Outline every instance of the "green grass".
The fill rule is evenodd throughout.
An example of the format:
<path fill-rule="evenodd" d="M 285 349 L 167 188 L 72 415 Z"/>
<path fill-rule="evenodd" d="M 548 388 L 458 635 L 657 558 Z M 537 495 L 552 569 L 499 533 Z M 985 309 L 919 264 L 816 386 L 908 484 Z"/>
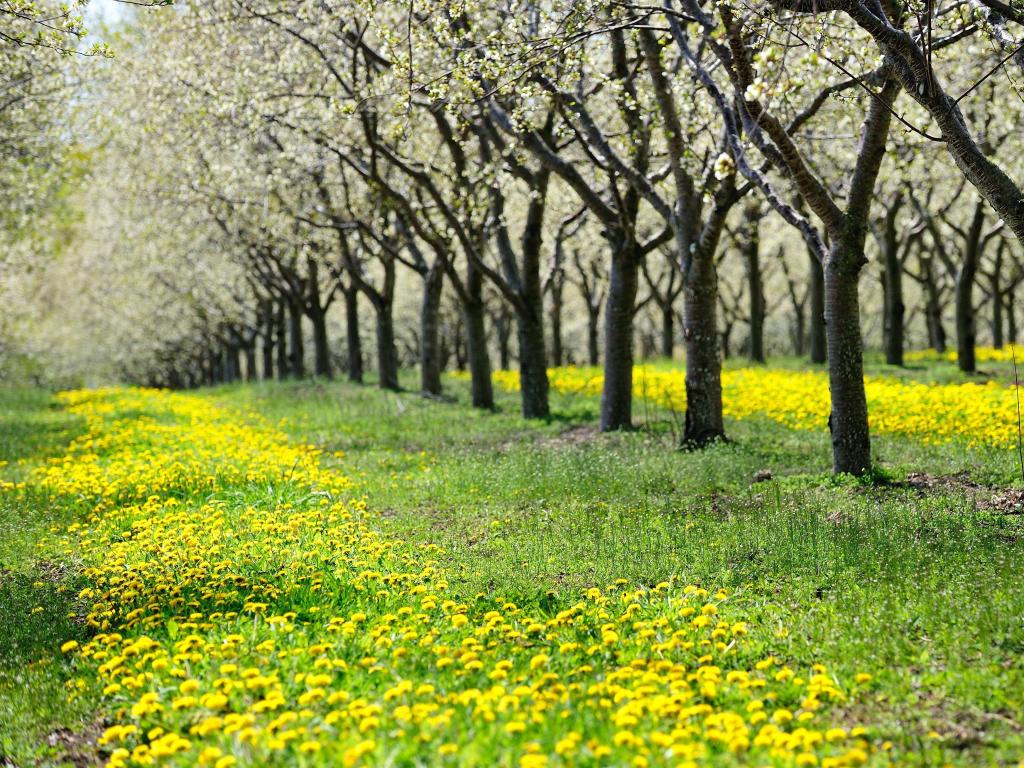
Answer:
<path fill-rule="evenodd" d="M 70 746 L 65 736 L 86 731 L 94 716 L 88 697 L 68 704 L 66 686 L 72 672 L 64 659 L 54 656 L 53 649 L 69 637 L 82 637 L 83 631 L 70 619 L 72 590 L 76 576 L 74 564 L 51 561 L 43 544 L 52 529 L 72 521 L 81 512 L 74 503 L 35 493 L 25 497 L 13 492 L 0 492 L 0 764 L 32 765 L 38 762 L 62 764 Z M 49 394 L 41 390 L 0 388 L 0 461 L 10 462 L 3 470 L 3 479 L 22 480 L 28 467 L 62 453 L 62 449 L 81 429 L 81 424 L 58 408 Z M 72 737 L 72 750 L 77 752 L 79 746 Z"/>
<path fill-rule="evenodd" d="M 900 438 L 875 439 L 875 454 L 888 485 L 832 479 L 826 433 L 797 433 L 767 422 L 729 423 L 730 442 L 697 453 L 676 450 L 669 414 L 647 412 L 648 423 L 635 433 L 603 436 L 593 433 L 597 401 L 561 395 L 553 396 L 554 419 L 549 423 L 520 421 L 515 395 L 500 394 L 497 414 L 473 412 L 460 383 L 448 382 L 456 402 L 445 404 L 334 383 L 232 389 L 225 395 L 284 422 L 294 436 L 346 453 L 345 466 L 362 482 L 387 525 L 411 539 L 441 543 L 465 593 L 497 590 L 520 600 L 540 600 L 549 589 L 572 596 L 581 586 L 605 584 L 618 577 L 653 584 L 671 575 L 706 584 L 743 587 L 762 621 L 796 628 L 778 643 L 778 652 L 800 658 L 815 657 L 846 678 L 865 670 L 879 677 L 879 694 L 851 715 L 877 726 L 925 765 L 941 759 L 966 765 L 1006 764 L 1024 755 L 1024 580 L 1020 572 L 1024 518 L 978 509 L 996 490 L 966 485 L 1009 485 L 1019 476 L 1015 455 L 954 445 L 924 447 Z M 924 493 L 902 482 L 913 471 L 942 476 L 967 474 Z M 764 484 L 751 482 L 759 469 L 770 469 L 775 479 Z"/>
<path fill-rule="evenodd" d="M 980 503 L 1019 479 L 1015 455 L 954 445 L 924 447 L 900 438 L 875 439 L 875 456 L 886 484 L 832 479 L 827 433 L 794 432 L 767 422 L 729 423 L 730 442 L 692 453 L 676 450 L 674 415 L 636 407 L 641 428 L 629 434 L 596 434 L 597 400 L 554 394 L 552 421 L 524 423 L 514 395 L 501 393 L 496 413 L 471 409 L 463 383 L 446 381 L 451 403 L 337 383 L 272 384 L 219 389 L 217 396 L 278 421 L 295 438 L 346 454 L 341 465 L 365 492 L 382 528 L 414 541 L 439 543 L 461 594 L 500 593 L 524 605 L 572 600 L 581 588 L 623 578 L 652 585 L 668 577 L 739 589 L 752 622 L 791 629 L 773 641 L 780 656 L 818 659 L 843 678 L 869 671 L 879 684 L 844 717 L 877 727 L 913 765 L 1011 765 L 1024 756 L 1024 581 L 1019 570 L 1024 548 L 1024 516 L 983 510 Z M 52 651 L 62 640 L 83 634 L 67 617 L 76 576 L 74 563 L 52 563 L 47 556 L 47 531 L 83 513 L 75 504 L 36 496 L 15 504 L 12 493 L 0 496 L 0 755 L 21 766 L 50 761 L 64 750 L 46 744 L 58 727 L 83 734 L 95 720 L 88 696 L 69 706 L 63 694 L 68 671 Z M 18 477 L 27 466 L 59 452 L 81 426 L 53 407 L 44 392 L 0 390 L 0 458 L 13 461 L 2 476 Z M 957 478 L 923 491 L 904 483 L 910 471 Z M 941 365 L 905 374 L 937 381 L 959 380 L 953 366 Z M 238 503 L 267 503 L 258 489 L 238 489 Z M 754 484 L 758 471 L 770 470 L 773 480 Z M 872 360 L 869 373 L 884 369 Z"/>

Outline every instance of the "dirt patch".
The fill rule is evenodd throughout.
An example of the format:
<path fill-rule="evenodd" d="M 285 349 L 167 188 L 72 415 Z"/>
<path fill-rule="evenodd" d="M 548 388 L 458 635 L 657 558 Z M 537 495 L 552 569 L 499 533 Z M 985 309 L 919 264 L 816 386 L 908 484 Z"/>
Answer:
<path fill-rule="evenodd" d="M 64 564 L 46 560 L 41 560 L 36 563 L 36 568 L 43 580 L 56 584 L 65 581 L 71 573 L 71 568 Z"/>
<path fill-rule="evenodd" d="M 561 432 L 557 435 L 540 440 L 537 444 L 542 446 L 551 447 L 571 447 L 592 442 L 599 437 L 601 433 L 595 426 L 587 424 L 582 424 L 569 427 Z"/>
<path fill-rule="evenodd" d="M 923 494 L 927 493 L 957 491 L 967 491 L 971 492 L 986 491 L 985 487 L 972 480 L 967 472 L 960 472 L 952 475 L 940 476 L 917 472 L 908 474 L 905 485 Z"/>
<path fill-rule="evenodd" d="M 988 510 L 1008 515 L 1019 515 L 1024 514 L 1024 489 L 1012 488 L 1000 492 L 988 499 L 984 499 L 979 502 L 979 509 Z"/>
<path fill-rule="evenodd" d="M 954 491 L 963 493 L 974 502 L 976 509 L 1008 515 L 1024 515 L 1024 488 L 997 488 L 981 485 L 972 480 L 965 471 L 948 476 L 936 476 L 923 473 L 912 473 L 907 476 L 906 485 L 922 495 Z"/>
<path fill-rule="evenodd" d="M 541 437 L 537 437 L 535 432 L 531 430 L 524 430 L 496 445 L 495 449 L 498 453 L 503 453 L 518 447 L 529 445 L 536 447 L 557 449 L 583 446 L 601 439 L 614 440 L 614 435 L 602 435 L 596 426 L 585 424 L 580 424 L 567 427 L 556 435 Z"/>
<path fill-rule="evenodd" d="M 103 731 L 102 723 L 96 722 L 79 731 L 74 731 L 67 728 L 59 728 L 46 735 L 47 744 L 55 751 L 55 756 L 65 764 L 69 764 L 79 768 L 87 768 L 102 764 L 103 760 L 97 750 L 96 743 Z"/>

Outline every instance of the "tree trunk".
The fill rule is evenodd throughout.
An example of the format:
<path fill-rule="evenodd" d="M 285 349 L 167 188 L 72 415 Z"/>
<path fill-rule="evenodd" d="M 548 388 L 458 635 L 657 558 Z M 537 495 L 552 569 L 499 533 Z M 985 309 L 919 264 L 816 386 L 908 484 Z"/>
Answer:
<path fill-rule="evenodd" d="M 274 316 L 272 306 L 268 304 L 264 311 L 264 325 L 261 349 L 262 349 L 262 376 L 264 380 L 269 380 L 273 378 L 274 374 Z"/>
<path fill-rule="evenodd" d="M 394 390 L 399 390 L 397 346 L 395 340 L 393 316 L 393 306 L 386 300 L 373 304 L 376 311 L 376 337 L 377 343 L 378 385 L 381 389 Z"/>
<path fill-rule="evenodd" d="M 938 354 L 944 354 L 946 350 L 946 334 L 942 319 L 942 306 L 937 285 L 929 271 L 926 275 L 926 305 L 925 309 L 927 326 L 929 338 L 929 344 Z"/>
<path fill-rule="evenodd" d="M 870 442 L 862 357 L 863 353 L 859 313 L 858 277 L 863 257 L 862 248 L 858 249 L 845 244 L 842 238 L 836 238 L 830 250 L 824 271 L 825 305 L 825 318 L 829 380 L 831 393 L 831 410 L 829 425 L 833 449 L 833 469 L 835 473 L 865 474 L 870 468 Z"/>
<path fill-rule="evenodd" d="M 441 375 L 442 365 L 442 352 L 440 346 L 440 312 L 444 281 L 444 273 L 442 264 L 435 263 L 424 276 L 424 282 L 420 313 L 420 345 L 421 391 L 425 394 L 438 395 L 442 393 Z"/>
<path fill-rule="evenodd" d="M 538 313 L 537 318 L 517 316 L 517 329 L 519 352 L 521 408 L 523 417 L 529 419 L 545 419 L 550 415 L 548 394 L 549 387 L 543 323 L 539 320 L 542 306 L 538 306 L 534 308 Z"/>
<path fill-rule="evenodd" d="M 623 235 L 624 242 L 619 242 L 612 257 L 605 313 L 605 336 L 604 377 L 601 404 L 600 428 L 602 432 L 631 428 L 633 345 L 633 320 L 638 284 L 639 273 L 637 247 L 631 238 L 627 240 Z"/>
<path fill-rule="evenodd" d="M 992 297 L 992 346 L 998 349 L 1005 345 L 1004 330 L 1003 305 L 1000 283 L 999 264 L 990 277 Z"/>
<path fill-rule="evenodd" d="M 551 363 L 553 367 L 561 367 L 564 363 L 564 356 L 562 332 L 563 285 L 556 279 L 551 286 L 551 306 L 550 310 L 551 334 Z"/>
<path fill-rule="evenodd" d="M 722 406 L 721 367 L 717 321 L 717 283 L 713 255 L 694 254 L 688 273 L 684 275 L 683 292 L 683 337 L 686 360 L 685 382 L 687 403 L 683 439 L 684 445 L 701 446 L 725 437 Z"/>
<path fill-rule="evenodd" d="M 825 295 L 823 267 L 813 254 L 809 254 L 809 273 L 810 289 L 809 302 L 810 306 L 809 331 L 809 355 L 811 363 L 822 364 L 827 361 L 827 344 L 824 314 L 825 310 Z"/>
<path fill-rule="evenodd" d="M 221 381 L 224 383 L 232 383 L 237 381 L 240 365 L 240 361 L 237 347 L 233 345 L 229 345 L 224 348 L 222 355 L 222 376 Z"/>
<path fill-rule="evenodd" d="M 363 363 L 361 343 L 359 309 L 358 302 L 359 290 L 354 286 L 350 286 L 343 289 L 346 315 L 346 328 L 347 376 L 349 381 L 361 384 L 363 380 Z"/>
<path fill-rule="evenodd" d="M 310 319 L 313 326 L 314 355 L 315 359 L 315 372 L 316 376 L 328 379 L 332 378 L 332 372 L 327 331 L 326 312 L 319 308 L 314 308 L 310 315 Z"/>
<path fill-rule="evenodd" d="M 887 241 L 883 247 L 884 269 L 884 302 L 885 354 L 887 365 L 904 366 L 904 329 L 905 307 L 903 299 L 902 276 L 902 267 L 898 255 L 898 243 Z"/>
<path fill-rule="evenodd" d="M 806 318 L 803 306 L 794 306 L 793 327 L 792 336 L 794 355 L 801 356 L 805 353 Z"/>
<path fill-rule="evenodd" d="M 978 201 L 969 229 L 961 264 L 955 281 L 955 322 L 956 326 L 958 367 L 961 371 L 969 373 L 976 371 L 976 321 L 973 302 L 973 290 L 980 258 L 981 242 L 981 234 L 984 221 L 984 202 Z"/>
<path fill-rule="evenodd" d="M 969 373 L 976 371 L 976 358 L 975 354 L 976 336 L 976 325 L 973 307 L 973 284 L 975 277 L 975 270 L 968 267 L 965 263 L 958 274 L 955 289 L 955 305 L 956 311 L 955 320 L 957 340 L 957 352 L 958 366 L 961 371 Z"/>
<path fill-rule="evenodd" d="M 599 354 L 600 343 L 599 334 L 600 307 L 599 305 L 595 307 L 588 307 L 587 327 L 588 335 L 588 365 L 597 367 L 600 363 Z"/>
<path fill-rule="evenodd" d="M 760 259 L 759 225 L 761 216 L 759 205 L 750 205 L 744 211 L 745 235 L 742 248 L 746 263 L 748 280 L 750 328 L 749 345 L 749 357 L 752 362 L 765 363 L 764 338 L 764 331 L 766 311 L 766 305 Z"/>
<path fill-rule="evenodd" d="M 257 380 L 257 356 L 255 339 L 245 345 L 245 380 L 248 382 L 253 382 Z"/>
<path fill-rule="evenodd" d="M 464 326 L 465 318 L 463 312 L 460 316 L 453 330 L 453 340 L 455 360 L 455 368 L 459 371 L 466 371 L 468 359 L 467 346 L 465 340 Z"/>
<path fill-rule="evenodd" d="M 497 338 L 499 358 L 499 365 L 501 370 L 511 370 L 511 353 L 510 349 L 511 327 L 510 320 L 503 310 L 496 319 L 494 324 Z"/>
<path fill-rule="evenodd" d="M 1012 291 L 1006 295 L 1006 312 L 1008 331 L 1008 339 L 1010 343 L 1016 343 L 1018 338 L 1017 316 L 1015 310 L 1014 295 Z"/>
<path fill-rule="evenodd" d="M 289 374 L 294 378 L 303 378 L 305 374 L 304 340 L 302 330 L 303 307 L 299 301 L 293 299 L 289 308 L 289 323 L 288 327 L 289 345 L 288 353 L 289 365 Z"/>
<path fill-rule="evenodd" d="M 224 374 L 223 357 L 221 352 L 217 350 L 210 350 L 209 354 L 210 358 L 210 384 L 222 383 Z"/>
<path fill-rule="evenodd" d="M 290 359 L 288 353 L 287 326 L 287 309 L 285 303 L 281 302 L 278 306 L 276 317 L 277 370 L 277 375 L 279 379 L 286 379 L 291 375 L 290 364 Z"/>
<path fill-rule="evenodd" d="M 494 409 L 493 385 L 491 379 L 491 367 L 488 350 L 488 343 L 485 324 L 485 310 L 482 293 L 482 276 L 471 262 L 467 269 L 466 282 L 467 301 L 462 302 L 466 336 L 466 356 L 471 378 L 471 391 L 472 405 L 477 408 Z"/>
<path fill-rule="evenodd" d="M 666 304 L 660 307 L 662 318 L 662 333 L 661 337 L 662 347 L 661 352 L 662 356 L 670 360 L 674 357 L 674 338 L 675 316 L 671 300 L 668 300 Z"/>

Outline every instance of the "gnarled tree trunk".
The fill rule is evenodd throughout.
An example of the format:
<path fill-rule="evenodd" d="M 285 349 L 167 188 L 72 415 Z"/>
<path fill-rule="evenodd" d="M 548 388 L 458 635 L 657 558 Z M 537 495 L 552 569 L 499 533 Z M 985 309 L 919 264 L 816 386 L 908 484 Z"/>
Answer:
<path fill-rule="evenodd" d="M 863 370 L 863 350 L 860 326 L 858 280 L 863 258 L 863 249 L 836 239 L 830 249 L 824 270 L 825 306 L 825 320 L 831 401 L 829 424 L 833 449 L 833 470 L 837 473 L 863 474 L 870 469 L 870 442 Z"/>

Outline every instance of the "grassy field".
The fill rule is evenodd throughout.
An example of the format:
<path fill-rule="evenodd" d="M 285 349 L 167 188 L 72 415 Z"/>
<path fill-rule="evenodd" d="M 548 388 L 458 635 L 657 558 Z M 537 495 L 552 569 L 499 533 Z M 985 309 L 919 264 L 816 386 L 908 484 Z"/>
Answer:
<path fill-rule="evenodd" d="M 823 709 L 823 722 L 835 728 L 865 727 L 865 760 L 919 765 L 1014 765 L 1024 758 L 1024 584 L 1020 571 L 1024 520 L 1010 487 L 1020 485 L 1016 453 L 954 443 L 927 446 L 894 435 L 875 438 L 879 472 L 870 482 L 831 478 L 827 433 L 788 429 L 761 418 L 730 422 L 730 442 L 695 453 L 675 449 L 675 413 L 638 405 L 639 430 L 629 434 L 597 435 L 594 398 L 555 394 L 550 422 L 523 423 L 515 394 L 502 392 L 496 414 L 469 409 L 463 383 L 452 380 L 445 403 L 338 383 L 293 383 L 224 388 L 201 395 L 243 420 L 266 420 L 298 443 L 323 448 L 321 461 L 352 479 L 344 498 L 371 511 L 359 520 L 373 536 L 402 545 L 389 551 L 430 554 L 454 602 L 467 605 L 470 628 L 477 621 L 474 601 L 507 601 L 544 622 L 575 605 L 589 588 L 634 587 L 655 628 L 665 615 L 651 596 L 666 582 L 728 593 L 724 608 L 750 626 L 750 654 L 719 665 L 745 675 L 756 658 L 775 657 L 798 671 L 819 662 L 844 691 Z M 134 539 L 98 523 L 91 545 L 77 546 L 65 526 L 89 518 L 98 498 L 69 486 L 39 486 L 32 473 L 48 457 L 61 456 L 87 423 L 39 391 L 0 391 L 0 457 L 10 462 L 0 477 L 27 485 L 0 492 L 0 763 L 19 765 L 101 762 L 113 755 L 116 739 L 96 750 L 96 737 L 112 724 L 128 722 L 128 700 L 103 691 L 104 677 L 84 657 L 58 650 L 70 638 L 87 647 L 97 630 L 82 619 L 97 613 L 80 597 L 96 561 Z M 247 747 L 236 754 L 272 764 L 396 763 L 505 764 L 627 764 L 627 753 L 655 764 L 686 764 L 680 756 L 617 742 L 609 755 L 585 743 L 555 754 L 570 726 L 612 743 L 622 731 L 573 710 L 565 730 L 481 731 L 473 745 L 439 732 L 410 752 L 383 746 L 407 738 L 386 707 L 374 747 L 343 731 L 344 753 L 292 745 L 272 758 Z M 198 513 L 223 508 L 233 531 L 252 509 L 315 510 L 320 503 L 299 479 L 270 483 L 261 476 L 219 478 L 212 488 L 169 483 L 159 493 Z M 313 597 L 277 584 L 300 609 L 290 620 L 314 634 L 311 608 L 351 616 L 355 598 L 341 586 L 326 585 Z M 714 745 L 710 749 L 695 764 L 794 764 L 800 750 L 776 754 Z M 160 604 L 157 621 L 124 629 L 125 636 L 145 635 L 172 649 L 184 634 L 176 611 Z M 158 759 L 161 764 L 195 764 L 202 743 L 167 706 L 166 723 L 198 743 Z M 900 373 L 923 381 L 960 381 L 950 364 L 932 364 Z M 513 674 L 529 683 L 538 655 L 558 674 L 564 672 L 534 650 L 510 656 Z M 806 764 L 856 765 L 858 754 L 807 749 Z M 372 699 L 380 686 L 350 673 L 335 683 Z M 158 438 L 133 435 L 132 450 L 159 456 Z M 203 760 L 210 764 L 234 754 L 226 735 Z M 230 542 L 217 551 L 226 561 L 247 551 Z M 599 673 L 626 658 L 591 658 Z M 160 691 L 161 671 L 147 669 L 146 685 Z M 725 687 L 719 697 L 726 708 L 743 701 Z M 141 414 L 121 405 L 115 415 L 128 423 Z M 654 732 L 646 720 L 633 728 L 642 739 Z M 405 592 L 386 598 L 397 616 Z M 1006 381 L 1005 363 L 992 372 Z M 146 474 L 142 462 L 128 473 Z"/>

